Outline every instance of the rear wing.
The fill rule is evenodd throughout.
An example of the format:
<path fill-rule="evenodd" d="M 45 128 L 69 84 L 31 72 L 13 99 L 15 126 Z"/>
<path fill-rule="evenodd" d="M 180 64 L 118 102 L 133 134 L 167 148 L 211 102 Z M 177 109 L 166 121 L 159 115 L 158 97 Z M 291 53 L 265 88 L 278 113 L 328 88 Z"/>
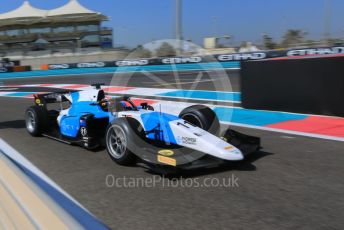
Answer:
<path fill-rule="evenodd" d="M 60 103 L 64 102 L 69 101 L 66 97 L 65 94 L 67 94 L 71 92 L 72 91 L 66 91 L 57 93 L 39 94 L 34 94 L 34 101 L 35 105 L 41 106 L 45 106 L 48 104 L 56 103 Z"/>

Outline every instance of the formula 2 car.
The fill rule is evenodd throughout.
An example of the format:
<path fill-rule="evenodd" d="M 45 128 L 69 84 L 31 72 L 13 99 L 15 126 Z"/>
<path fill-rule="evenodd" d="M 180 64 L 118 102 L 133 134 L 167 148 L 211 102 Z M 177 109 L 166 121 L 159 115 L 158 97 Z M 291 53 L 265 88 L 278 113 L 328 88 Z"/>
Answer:
<path fill-rule="evenodd" d="M 109 156 L 117 163 L 123 165 L 129 165 L 140 163 L 153 168 L 169 168 L 190 169 L 200 167 L 205 167 L 217 165 L 227 161 L 238 161 L 243 160 L 245 156 L 260 149 L 260 139 L 228 129 L 223 135 L 219 135 L 220 129 L 220 123 L 214 111 L 203 105 L 194 105 L 186 108 L 177 116 L 159 111 L 154 111 L 154 108 L 146 103 L 136 105 L 129 97 L 107 98 L 100 84 L 95 84 L 93 88 L 88 90 L 34 95 L 35 105 L 28 108 L 25 114 L 26 129 L 33 137 L 42 135 L 69 144 L 76 144 L 89 149 L 93 149 L 105 144 Z"/>

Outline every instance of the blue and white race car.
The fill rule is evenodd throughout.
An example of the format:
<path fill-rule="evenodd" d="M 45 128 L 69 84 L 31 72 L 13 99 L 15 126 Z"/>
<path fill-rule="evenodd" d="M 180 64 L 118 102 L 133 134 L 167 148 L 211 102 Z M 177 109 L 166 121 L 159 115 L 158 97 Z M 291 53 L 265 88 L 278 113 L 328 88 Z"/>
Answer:
<path fill-rule="evenodd" d="M 245 135 L 229 129 L 219 136 L 220 128 L 219 120 L 213 110 L 203 105 L 194 105 L 186 108 L 177 116 L 159 111 L 154 111 L 153 107 L 144 102 L 137 106 L 129 97 L 124 97 L 107 99 L 105 93 L 100 84 L 95 84 L 93 89 L 82 91 L 66 92 L 35 95 L 35 105 L 28 108 L 25 114 L 26 128 L 33 137 L 42 135 L 69 144 L 77 144 L 89 149 L 94 149 L 105 145 L 109 156 L 117 163 L 123 165 L 131 165 L 137 163 L 141 163 L 152 168 L 160 168 L 189 169 L 217 165 L 227 161 L 239 161 L 244 159 L 246 155 L 260 150 L 260 138 Z"/>

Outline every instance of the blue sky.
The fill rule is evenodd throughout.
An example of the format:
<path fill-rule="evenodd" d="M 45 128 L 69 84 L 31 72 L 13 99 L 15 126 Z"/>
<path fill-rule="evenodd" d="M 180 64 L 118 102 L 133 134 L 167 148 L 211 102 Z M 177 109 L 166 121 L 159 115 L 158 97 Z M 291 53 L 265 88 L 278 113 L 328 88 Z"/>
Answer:
<path fill-rule="evenodd" d="M 324 0 L 183 0 L 183 8 L 184 38 L 189 39 L 201 45 L 203 37 L 212 36 L 231 35 L 235 37 L 231 42 L 236 44 L 242 41 L 260 42 L 263 33 L 267 33 L 276 40 L 280 40 L 283 33 L 290 28 L 307 30 L 309 39 L 321 38 L 324 30 Z M 110 21 L 104 25 L 114 27 L 114 42 L 116 46 L 123 45 L 132 47 L 158 39 L 174 38 L 174 0 L 78 0 L 85 6 L 110 16 Z M 331 31 L 334 37 L 344 38 L 344 0 L 331 0 L 332 4 Z M 51 9 L 65 4 L 69 0 L 30 0 L 31 4 L 38 8 Z M 0 13 L 15 9 L 22 4 L 22 0 L 2 1 Z"/>

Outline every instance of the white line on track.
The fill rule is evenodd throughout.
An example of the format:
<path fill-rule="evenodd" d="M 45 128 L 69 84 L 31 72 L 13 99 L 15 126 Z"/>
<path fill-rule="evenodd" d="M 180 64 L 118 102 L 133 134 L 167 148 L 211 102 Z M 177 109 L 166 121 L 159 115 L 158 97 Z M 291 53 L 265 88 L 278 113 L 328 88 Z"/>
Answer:
<path fill-rule="evenodd" d="M 35 76 L 31 76 L 9 77 L 1 77 L 0 75 L 0 80 L 6 80 L 21 79 L 26 78 L 24 79 L 37 78 L 55 77 L 59 77 L 78 76 L 94 75 L 99 74 L 113 74 L 118 73 L 116 74 L 125 73 L 137 73 L 137 70 L 132 70 L 134 71 L 118 72 L 114 71 L 108 72 L 103 72 L 85 73 L 72 73 L 56 75 Z M 240 68 L 214 68 L 210 70 L 240 70 Z M 182 71 L 210 71 L 200 68 L 196 69 L 184 70 Z M 171 70 L 154 70 L 154 72 L 171 72 Z"/>
<path fill-rule="evenodd" d="M 327 136 L 328 135 L 314 134 L 296 131 L 285 130 L 273 128 L 258 126 L 248 125 L 237 123 L 236 123 L 221 121 L 222 124 L 225 124 L 234 126 L 247 128 L 273 132 L 284 133 L 294 135 L 309 137 L 323 139 L 335 141 L 339 141 L 344 142 L 344 138 L 339 137 Z"/>
<path fill-rule="evenodd" d="M 184 82 L 171 83 L 157 84 L 152 86 L 163 86 L 174 85 L 178 85 L 191 84 L 200 83 L 209 82 L 213 82 L 217 80 L 214 79 L 211 79 L 207 80 L 194 81 Z"/>

